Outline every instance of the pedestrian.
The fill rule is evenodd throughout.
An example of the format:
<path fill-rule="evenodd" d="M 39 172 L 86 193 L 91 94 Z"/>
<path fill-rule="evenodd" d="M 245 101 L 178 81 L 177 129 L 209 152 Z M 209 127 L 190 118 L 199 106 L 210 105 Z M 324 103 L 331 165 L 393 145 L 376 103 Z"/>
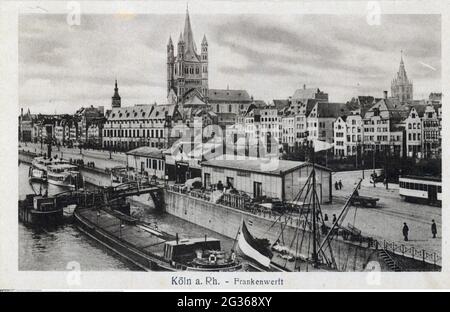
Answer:
<path fill-rule="evenodd" d="M 337 220 L 336 214 L 333 214 L 333 221 L 332 219 L 333 225 Z"/>
<path fill-rule="evenodd" d="M 341 180 L 339 180 L 339 189 L 343 189 L 342 188 L 343 185 Z"/>
<path fill-rule="evenodd" d="M 408 237 L 409 229 L 405 221 L 404 223 L 403 230 L 402 230 L 404 238 L 404 241 L 408 241 Z"/>
<path fill-rule="evenodd" d="M 434 218 L 432 221 L 431 230 L 433 237 L 434 238 L 436 238 L 437 231 L 437 227 Z"/>
<path fill-rule="evenodd" d="M 335 183 L 335 189 L 338 190 L 339 189 L 339 185 L 337 181 Z"/>
<path fill-rule="evenodd" d="M 329 219 L 327 214 L 324 214 L 324 221 L 328 221 Z"/>
<path fill-rule="evenodd" d="M 217 190 L 222 191 L 223 191 L 224 187 L 221 180 L 219 180 L 217 186 Z"/>

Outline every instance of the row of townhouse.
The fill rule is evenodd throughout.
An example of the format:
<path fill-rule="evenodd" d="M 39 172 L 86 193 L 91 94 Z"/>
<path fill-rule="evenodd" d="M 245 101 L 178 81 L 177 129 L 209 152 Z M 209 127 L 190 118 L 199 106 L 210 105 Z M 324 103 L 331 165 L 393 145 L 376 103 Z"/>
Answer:
<path fill-rule="evenodd" d="M 263 141 L 269 135 L 276 139 L 284 151 L 292 152 L 306 141 L 319 140 L 334 144 L 334 155 L 342 157 L 352 156 L 372 152 L 420 158 L 441 157 L 441 105 L 430 101 L 416 101 L 408 103 L 402 103 L 396 98 L 388 98 L 386 91 L 383 98 L 376 98 L 369 96 L 360 96 L 346 103 L 331 103 L 323 99 L 305 98 L 301 101 L 290 98 L 284 102 L 274 99 L 274 103 L 263 108 L 258 108 L 250 106 L 246 113 L 239 116 L 237 122 L 248 138 Z"/>
<path fill-rule="evenodd" d="M 45 115 L 41 114 L 33 115 L 28 111 L 25 115 L 22 111 L 19 117 L 19 140 L 25 142 L 45 143 L 50 141 L 54 144 L 64 146 L 72 146 L 76 144 L 80 144 L 90 147 L 102 147 L 102 131 L 105 120 L 103 107 L 95 107 L 92 106 L 79 109 L 75 114 L 71 115 L 66 114 L 62 115 Z"/>
<path fill-rule="evenodd" d="M 334 124 L 334 151 L 335 155 L 344 157 L 357 155 L 358 153 L 373 152 L 377 153 L 382 152 L 392 153 L 401 156 L 421 158 L 430 158 L 441 157 L 441 105 L 428 103 L 414 104 L 401 104 L 396 98 L 385 98 L 376 100 L 370 108 L 363 112 L 340 116 L 336 120 Z"/>

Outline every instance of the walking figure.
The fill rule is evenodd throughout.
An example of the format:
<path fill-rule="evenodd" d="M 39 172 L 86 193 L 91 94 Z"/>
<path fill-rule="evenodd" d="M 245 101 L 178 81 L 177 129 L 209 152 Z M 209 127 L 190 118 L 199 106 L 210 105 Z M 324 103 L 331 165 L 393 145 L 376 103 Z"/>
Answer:
<path fill-rule="evenodd" d="M 339 180 L 339 189 L 343 189 L 342 188 L 343 185 L 341 180 Z"/>
<path fill-rule="evenodd" d="M 404 241 L 408 241 L 408 237 L 409 229 L 405 221 L 403 228 L 403 231 Z"/>
<path fill-rule="evenodd" d="M 326 214 L 324 214 L 324 221 L 328 221 L 328 215 Z"/>
<path fill-rule="evenodd" d="M 222 191 L 223 191 L 224 187 L 221 180 L 219 180 L 217 186 L 217 190 Z"/>
<path fill-rule="evenodd" d="M 334 224 L 335 223 L 337 219 L 336 214 L 333 214 L 333 218 L 332 223 Z"/>
<path fill-rule="evenodd" d="M 431 230 L 433 237 L 434 238 L 436 238 L 437 231 L 437 227 L 434 218 L 432 221 Z"/>
<path fill-rule="evenodd" d="M 339 190 L 339 185 L 337 181 L 335 183 L 335 189 L 338 190 Z"/>

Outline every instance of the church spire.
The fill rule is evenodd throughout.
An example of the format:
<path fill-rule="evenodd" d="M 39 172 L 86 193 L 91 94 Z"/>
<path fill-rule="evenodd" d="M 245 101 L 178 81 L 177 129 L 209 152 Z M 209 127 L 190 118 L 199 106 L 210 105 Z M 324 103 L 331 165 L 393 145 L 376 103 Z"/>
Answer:
<path fill-rule="evenodd" d="M 112 107 L 114 108 L 121 107 L 121 98 L 118 92 L 118 89 L 117 80 L 116 78 L 115 83 L 114 94 L 112 98 Z"/>
<path fill-rule="evenodd" d="M 194 42 L 193 34 L 191 26 L 189 12 L 187 6 L 186 10 L 185 25 L 184 30 L 183 37 L 185 44 L 185 54 L 187 55 L 191 55 L 189 54 L 195 55 L 196 53 L 195 40 Z"/>
<path fill-rule="evenodd" d="M 403 50 L 401 50 L 401 58 L 399 68 L 398 75 L 398 79 L 402 80 L 403 81 L 407 81 L 407 77 L 404 63 L 403 58 Z"/>

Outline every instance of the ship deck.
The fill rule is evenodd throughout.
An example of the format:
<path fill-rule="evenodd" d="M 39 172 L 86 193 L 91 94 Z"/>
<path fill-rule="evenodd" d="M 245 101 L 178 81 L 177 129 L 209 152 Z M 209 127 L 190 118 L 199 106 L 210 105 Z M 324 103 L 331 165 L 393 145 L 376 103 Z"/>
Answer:
<path fill-rule="evenodd" d="M 104 210 L 80 209 L 79 213 L 84 217 L 101 229 L 129 243 L 150 254 L 153 254 L 162 257 L 165 240 L 135 226 L 126 224 L 117 217 Z"/>

